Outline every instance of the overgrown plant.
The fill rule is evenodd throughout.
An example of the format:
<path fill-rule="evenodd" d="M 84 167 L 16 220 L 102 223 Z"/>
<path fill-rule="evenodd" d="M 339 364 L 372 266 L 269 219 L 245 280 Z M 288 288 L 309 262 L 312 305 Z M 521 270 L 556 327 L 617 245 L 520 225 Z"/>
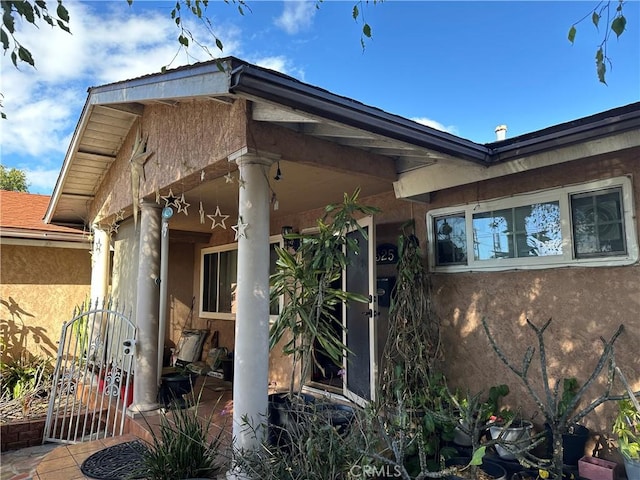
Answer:
<path fill-rule="evenodd" d="M 603 343 L 603 350 L 594 369 L 582 386 L 576 390 L 572 382 L 567 383 L 559 381 L 553 382 L 549 378 L 547 357 L 544 338 L 544 334 L 551 322 L 551 318 L 540 328 L 527 318 L 527 324 L 535 333 L 538 344 L 538 353 L 543 390 L 542 394 L 534 388 L 529 376 L 529 370 L 534 358 L 535 348 L 531 346 L 526 349 L 520 368 L 509 359 L 497 343 L 488 326 L 487 319 L 483 317 L 482 324 L 493 349 L 500 359 L 521 381 L 543 415 L 551 430 L 553 451 L 551 459 L 540 459 L 530 455 L 517 457 L 526 466 L 551 472 L 552 478 L 561 479 L 563 470 L 563 446 L 562 435 L 567 432 L 570 426 L 578 423 L 597 407 L 607 401 L 627 398 L 628 394 L 614 396 L 611 392 L 616 374 L 614 352 L 614 344 L 625 328 L 621 324 L 609 340 L 601 339 Z M 593 399 L 583 408 L 577 407 L 588 389 L 602 373 L 606 366 L 606 382 L 603 390 L 597 398 Z M 566 395 L 559 392 L 562 383 Z"/>
<path fill-rule="evenodd" d="M 402 225 L 402 232 L 398 239 L 398 261 L 396 267 L 396 282 L 391 295 L 387 341 L 383 353 L 383 364 L 379 400 L 381 413 L 384 418 L 384 433 L 394 443 L 391 449 L 396 462 L 405 466 L 409 472 L 417 475 L 428 467 L 437 468 L 441 453 L 441 437 L 453 437 L 454 426 L 448 414 L 442 414 L 448 408 L 443 402 L 448 397 L 444 378 L 436 372 L 436 364 L 441 355 L 439 321 L 433 310 L 431 300 L 431 287 L 417 238 L 414 234 L 414 221 Z"/>
<path fill-rule="evenodd" d="M 257 478 L 265 480 L 345 480 L 355 478 L 364 478 L 365 469 L 370 469 L 371 461 L 366 453 L 372 450 L 372 431 L 368 425 L 365 410 L 355 410 L 346 423 L 341 421 L 338 425 L 337 420 L 344 420 L 339 410 L 334 410 L 330 404 L 298 403 L 299 399 L 293 398 L 288 414 L 295 416 L 295 421 L 287 426 L 284 439 L 280 441 L 262 444 L 262 448 L 238 453 L 234 461 L 235 465 L 250 478 Z M 257 436 L 259 430 L 246 421 L 244 427 Z M 268 428 L 280 428 L 270 424 Z"/>
<path fill-rule="evenodd" d="M 335 313 L 345 302 L 369 302 L 365 296 L 343 290 L 340 285 L 336 285 L 348 263 L 349 254 L 359 252 L 356 240 L 347 234 L 356 229 L 366 238 L 366 233 L 358 223 L 358 218 L 376 213 L 377 209 L 359 203 L 359 189 L 351 195 L 345 194 L 342 204 L 333 204 L 326 207 L 324 216 L 316 222 L 317 231 L 310 234 L 290 234 L 287 238 L 299 241 L 299 247 L 294 251 L 277 247 L 277 271 L 271 277 L 271 302 L 278 302 L 282 296 L 285 300 L 282 309 L 270 332 L 270 349 L 287 337 L 282 353 L 292 356 L 291 392 L 300 391 L 310 374 L 313 363 L 322 371 L 322 366 L 315 356 L 314 344 L 318 343 L 325 353 L 336 365 L 342 366 L 343 353 L 348 351 L 341 334 L 335 335 L 336 327 L 342 333 L 342 324 Z M 295 380 L 298 367 L 300 371 L 297 387 Z"/>
<path fill-rule="evenodd" d="M 194 406 L 187 408 L 174 408 L 161 413 L 159 431 L 150 428 L 152 435 L 152 441 L 143 456 L 143 470 L 135 474 L 143 474 L 145 479 L 152 480 L 198 478 L 215 478 L 216 473 L 222 468 L 223 459 L 221 455 L 224 427 L 212 423 L 214 408 L 207 418 L 198 417 L 198 412 L 202 391 L 194 401 Z"/>

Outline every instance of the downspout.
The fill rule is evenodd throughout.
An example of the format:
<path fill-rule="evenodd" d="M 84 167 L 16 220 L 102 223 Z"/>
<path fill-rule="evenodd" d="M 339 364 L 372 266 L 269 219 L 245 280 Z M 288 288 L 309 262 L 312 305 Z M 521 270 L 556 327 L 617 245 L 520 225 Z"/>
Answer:
<path fill-rule="evenodd" d="M 165 207 L 162 211 L 161 246 L 160 257 L 160 281 L 159 304 L 158 360 L 158 370 L 157 377 L 158 384 L 160 386 L 163 366 L 164 347 L 166 328 L 167 304 L 168 270 L 169 238 L 169 220 L 173 214 L 173 209 L 170 207 Z"/>

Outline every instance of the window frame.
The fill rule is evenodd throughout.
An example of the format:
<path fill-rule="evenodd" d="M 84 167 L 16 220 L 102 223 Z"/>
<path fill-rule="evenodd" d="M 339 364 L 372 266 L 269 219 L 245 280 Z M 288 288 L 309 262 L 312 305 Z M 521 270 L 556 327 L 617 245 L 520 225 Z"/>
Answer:
<path fill-rule="evenodd" d="M 204 261 L 205 255 L 233 251 L 238 249 L 238 242 L 233 243 L 208 247 L 200 249 L 199 288 L 199 317 L 208 319 L 225 320 L 235 321 L 236 317 L 236 313 L 218 312 L 211 312 L 203 310 L 204 280 L 204 271 L 205 265 Z M 274 235 L 269 237 L 269 246 L 276 245 L 283 248 L 284 244 L 282 235 Z M 277 317 L 277 315 L 270 315 L 269 318 L 272 323 Z M 281 299 L 279 311 L 282 307 L 282 301 Z"/>
<path fill-rule="evenodd" d="M 427 212 L 426 219 L 429 269 L 434 272 L 498 271 L 522 269 L 537 269 L 572 266 L 583 266 L 587 267 L 629 265 L 638 261 L 637 229 L 631 177 L 625 176 L 541 190 L 455 206 L 435 209 Z M 562 235 L 562 255 L 537 256 L 481 260 L 476 260 L 473 248 L 473 214 L 509 209 L 546 202 L 559 202 L 561 231 Z M 621 191 L 622 215 L 625 241 L 627 249 L 626 254 L 614 253 L 607 255 L 579 258 L 575 255 L 571 203 L 572 195 L 591 193 L 618 187 Z M 465 219 L 467 259 L 466 264 L 437 265 L 437 233 L 434 228 L 435 219 L 452 215 L 463 215 Z"/>

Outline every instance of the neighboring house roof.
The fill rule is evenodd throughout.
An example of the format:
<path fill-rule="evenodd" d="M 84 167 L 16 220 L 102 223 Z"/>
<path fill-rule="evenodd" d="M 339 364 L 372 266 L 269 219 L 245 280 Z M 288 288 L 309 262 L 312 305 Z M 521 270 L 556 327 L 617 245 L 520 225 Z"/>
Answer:
<path fill-rule="evenodd" d="M 69 227 L 44 223 L 43 219 L 50 201 L 50 196 L 11 191 L 0 190 L 0 236 L 2 243 L 15 243 L 7 239 L 13 239 L 49 241 L 79 242 L 88 244 L 86 232 Z"/>
<path fill-rule="evenodd" d="M 396 178 L 435 166 L 453 164 L 472 169 L 480 169 L 578 143 L 640 128 L 640 102 L 500 142 L 479 144 L 302 82 L 284 74 L 248 63 L 233 57 L 221 59 L 185 66 L 159 73 L 91 88 L 68 150 L 45 217 L 46 222 L 76 222 L 87 216 L 87 209 L 135 121 L 142 116 L 145 105 L 160 104 L 174 105 L 195 99 L 205 99 L 228 103 L 242 97 L 253 102 L 251 113 L 254 121 L 270 122 L 302 134 L 316 137 L 344 146 L 360 149 L 393 162 Z M 105 134 L 96 136 L 95 131 Z"/>

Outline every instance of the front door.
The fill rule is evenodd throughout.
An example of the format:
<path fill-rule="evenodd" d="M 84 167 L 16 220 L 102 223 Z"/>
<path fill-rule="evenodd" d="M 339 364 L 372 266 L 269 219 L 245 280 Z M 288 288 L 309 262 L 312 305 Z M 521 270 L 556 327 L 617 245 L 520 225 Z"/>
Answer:
<path fill-rule="evenodd" d="M 377 350 L 375 324 L 377 305 L 375 294 L 375 236 L 372 216 L 358 221 L 365 235 L 356 229 L 347 235 L 356 240 L 359 247 L 358 253 L 348 252 L 348 265 L 343 275 L 343 287 L 346 291 L 360 294 L 369 298 L 369 303 L 350 302 L 345 306 L 343 312 L 344 342 L 349 351 L 344 355 L 344 363 L 343 388 L 345 396 L 358 403 L 363 404 L 370 400 L 374 400 L 377 371 Z"/>

